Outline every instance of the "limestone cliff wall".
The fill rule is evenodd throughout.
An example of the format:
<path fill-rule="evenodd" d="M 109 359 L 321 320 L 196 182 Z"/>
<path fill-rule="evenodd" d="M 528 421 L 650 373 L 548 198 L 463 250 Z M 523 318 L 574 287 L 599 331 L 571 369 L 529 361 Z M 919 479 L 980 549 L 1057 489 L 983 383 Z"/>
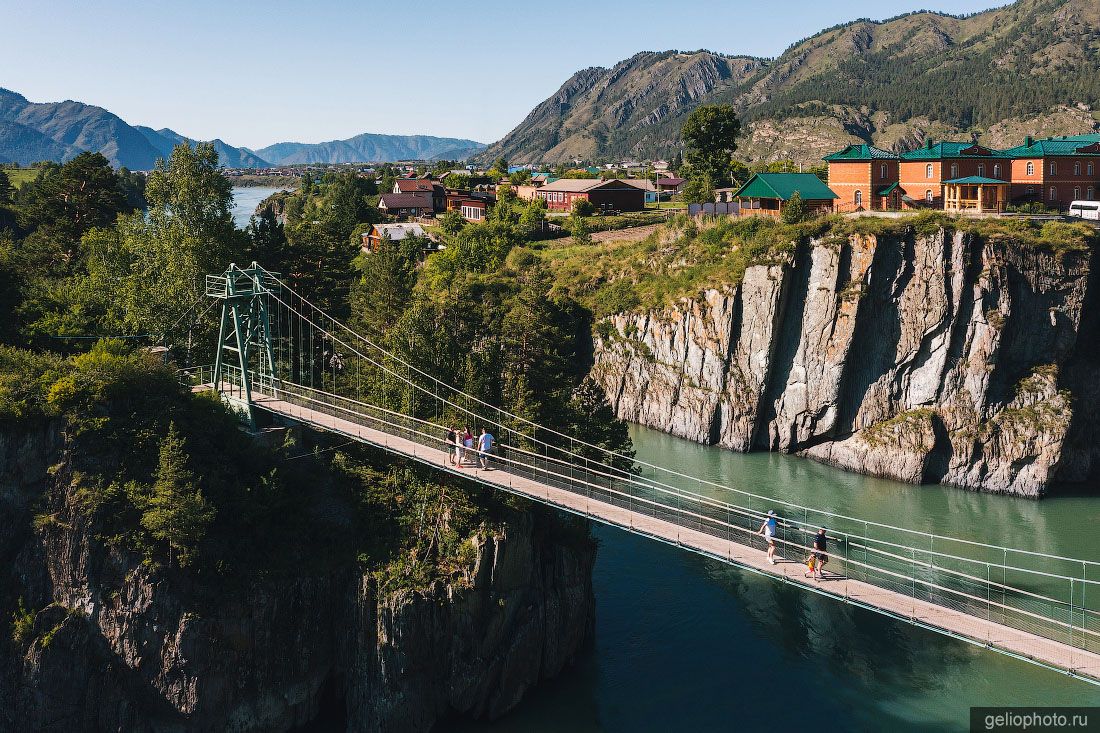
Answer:
<path fill-rule="evenodd" d="M 496 717 L 514 706 L 531 686 L 562 671 L 592 630 L 594 607 L 591 579 L 594 548 L 588 544 L 553 542 L 530 514 L 517 511 L 477 541 L 475 566 L 467 579 L 416 591 L 383 587 L 356 567 L 271 573 L 227 588 L 148 568 L 136 558 L 101 541 L 78 510 L 73 478 L 67 474 L 66 442 L 59 426 L 45 422 L 38 430 L 0 433 L 0 607 L 4 612 L 4 632 L 0 637 L 0 731 L 279 731 L 328 717 L 355 731 L 425 731 L 444 715 Z M 17 643 L 7 624 L 19 597 L 35 612 L 30 637 Z"/>
<path fill-rule="evenodd" d="M 797 453 L 853 470 L 914 482 L 943 482 L 981 490 L 1036 496 L 1055 483 L 1093 480 L 1100 471 L 1097 409 L 1100 405 L 1100 299 L 1091 254 L 1058 255 L 1013 241 L 985 241 L 959 231 L 879 237 L 865 235 L 812 241 L 796 249 L 785 263 L 749 267 L 739 286 L 705 291 L 698 297 L 658 311 L 613 315 L 596 330 L 593 373 L 620 417 L 690 439 L 741 451 L 764 449 Z"/>

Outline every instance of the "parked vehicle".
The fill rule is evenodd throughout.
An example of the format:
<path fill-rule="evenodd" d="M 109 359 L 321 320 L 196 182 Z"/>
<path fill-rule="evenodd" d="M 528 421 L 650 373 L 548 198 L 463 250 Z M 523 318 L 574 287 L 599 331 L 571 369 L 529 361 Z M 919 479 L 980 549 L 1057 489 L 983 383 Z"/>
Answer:
<path fill-rule="evenodd" d="M 1100 202 L 1092 201 L 1077 200 L 1070 203 L 1069 214 L 1075 217 L 1091 220 L 1100 220 Z"/>

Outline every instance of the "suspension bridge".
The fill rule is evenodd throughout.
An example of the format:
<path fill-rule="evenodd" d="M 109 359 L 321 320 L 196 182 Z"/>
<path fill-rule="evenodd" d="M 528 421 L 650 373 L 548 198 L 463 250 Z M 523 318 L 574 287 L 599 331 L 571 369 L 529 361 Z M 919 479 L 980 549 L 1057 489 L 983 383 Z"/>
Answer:
<path fill-rule="evenodd" d="M 453 386 L 364 337 L 297 294 L 277 276 L 254 264 L 207 277 L 206 294 L 222 307 L 215 363 L 182 371 L 194 389 L 217 389 L 254 428 L 259 415 L 333 433 L 472 481 L 713 558 L 735 566 L 1100 685 L 1100 562 L 897 527 L 766 497 L 625 456 L 513 415 Z M 446 425 L 485 427 L 498 439 L 484 470 L 474 461 L 464 468 L 451 463 L 455 448 L 446 439 Z M 809 543 L 819 527 L 828 527 L 829 560 L 821 581 L 805 577 Z M 779 514 L 777 565 L 768 562 L 759 528 L 771 509 Z"/>

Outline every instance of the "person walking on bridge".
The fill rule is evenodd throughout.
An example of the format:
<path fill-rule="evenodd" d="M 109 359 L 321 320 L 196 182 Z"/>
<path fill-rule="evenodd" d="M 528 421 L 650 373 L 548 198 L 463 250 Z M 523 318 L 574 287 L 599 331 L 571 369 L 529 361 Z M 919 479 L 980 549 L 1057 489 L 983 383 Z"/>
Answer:
<path fill-rule="evenodd" d="M 757 534 L 763 534 L 768 544 L 767 557 L 769 562 L 774 565 L 778 563 L 775 557 L 776 546 L 775 542 L 778 526 L 778 520 L 775 510 L 769 510 L 766 518 L 758 530 Z"/>
<path fill-rule="evenodd" d="M 489 456 L 494 444 L 494 437 L 483 427 L 480 435 L 478 439 L 478 460 L 483 470 L 489 470 L 488 466 Z"/>
<path fill-rule="evenodd" d="M 806 573 L 805 577 L 815 577 L 819 582 L 823 577 L 823 567 L 826 563 L 828 559 L 827 546 L 827 533 L 826 528 L 822 527 L 813 538 L 812 543 L 810 557 L 810 572 Z"/>

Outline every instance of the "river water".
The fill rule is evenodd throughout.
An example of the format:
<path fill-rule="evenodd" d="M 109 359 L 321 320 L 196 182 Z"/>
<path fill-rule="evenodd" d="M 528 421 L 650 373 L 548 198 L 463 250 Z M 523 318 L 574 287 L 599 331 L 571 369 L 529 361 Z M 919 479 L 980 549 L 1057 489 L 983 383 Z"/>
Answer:
<path fill-rule="evenodd" d="M 451 733 L 728 731 L 815 726 L 834 731 L 890 730 L 951 731 L 967 729 L 970 706 L 1017 705 L 1100 705 L 1100 689 L 1057 673 L 615 529 L 596 524 L 594 532 L 600 544 L 595 567 L 596 631 L 593 645 L 560 678 L 538 688 L 513 712 L 494 724 L 452 724 L 440 728 Z M 919 487 L 852 474 L 791 456 L 762 453 L 745 455 L 689 442 L 650 429 L 631 427 L 639 459 L 761 494 L 885 523 L 1070 556 L 1100 559 L 1100 498 L 1071 497 L 1029 501 L 936 486 Z"/>
<path fill-rule="evenodd" d="M 234 187 L 232 191 L 233 195 L 233 202 L 232 215 L 234 223 L 237 227 L 242 229 L 247 226 L 251 217 L 259 203 L 269 196 L 283 189 L 266 187 Z"/>

